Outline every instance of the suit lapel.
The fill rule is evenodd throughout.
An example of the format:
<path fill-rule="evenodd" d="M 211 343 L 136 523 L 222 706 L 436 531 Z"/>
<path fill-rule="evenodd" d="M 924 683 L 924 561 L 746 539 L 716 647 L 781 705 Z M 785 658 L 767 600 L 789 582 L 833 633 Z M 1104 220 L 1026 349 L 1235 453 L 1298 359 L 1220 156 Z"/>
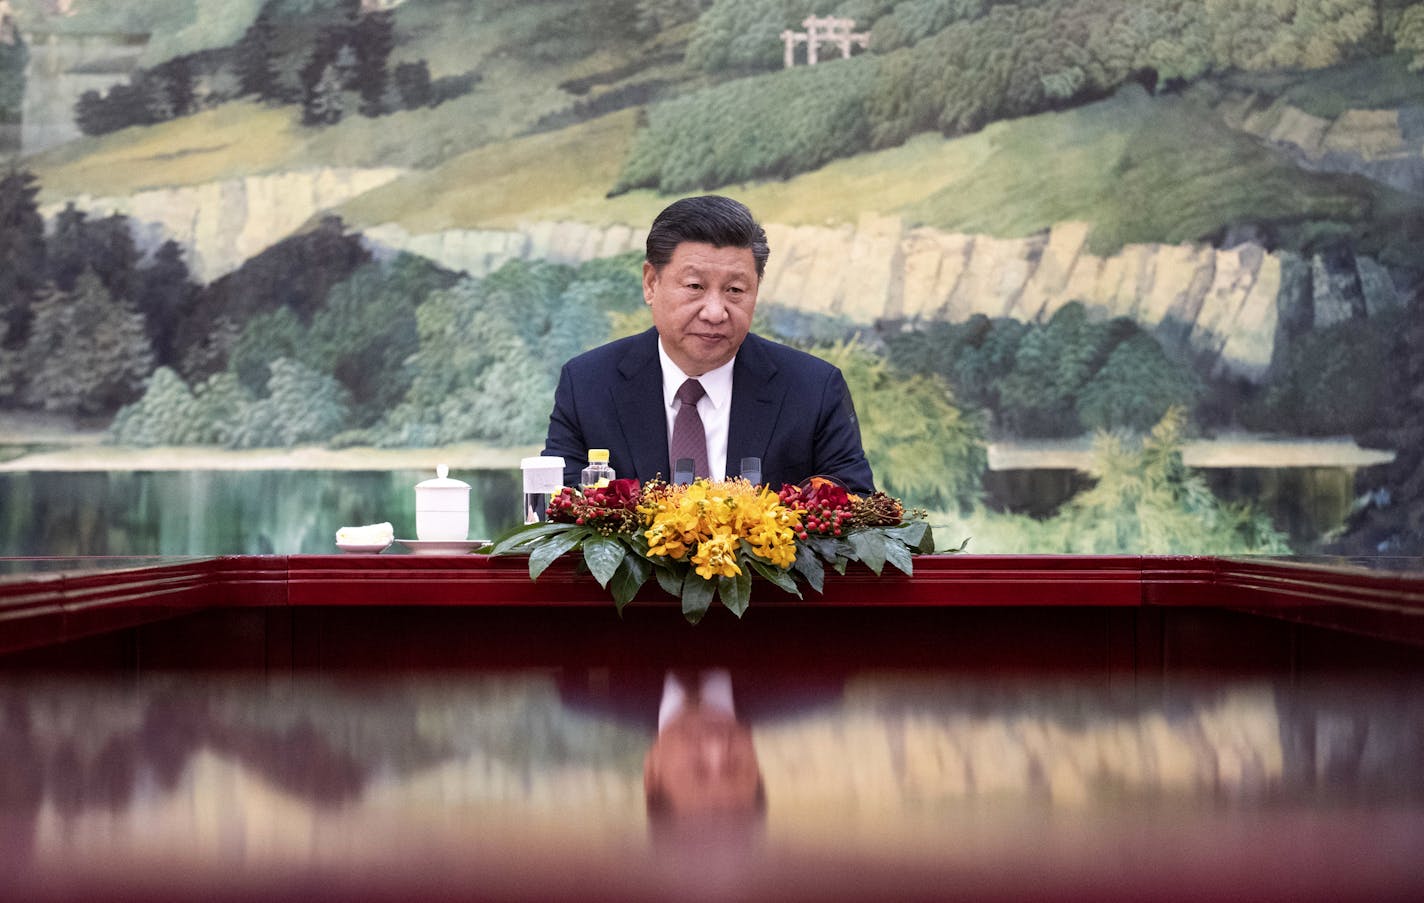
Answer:
<path fill-rule="evenodd" d="M 633 459 L 634 473 L 626 476 L 648 477 L 660 472 L 665 480 L 670 478 L 668 456 L 668 438 L 662 391 L 662 375 L 657 350 L 657 333 L 650 328 L 618 364 L 621 381 L 613 396 L 620 426 Z"/>
<path fill-rule="evenodd" d="M 738 352 L 733 372 L 733 389 L 728 438 L 727 475 L 739 474 L 742 457 L 762 458 L 764 467 L 771 436 L 783 403 L 786 390 L 784 383 L 777 376 L 777 366 L 766 353 L 758 336 L 748 335 Z"/>

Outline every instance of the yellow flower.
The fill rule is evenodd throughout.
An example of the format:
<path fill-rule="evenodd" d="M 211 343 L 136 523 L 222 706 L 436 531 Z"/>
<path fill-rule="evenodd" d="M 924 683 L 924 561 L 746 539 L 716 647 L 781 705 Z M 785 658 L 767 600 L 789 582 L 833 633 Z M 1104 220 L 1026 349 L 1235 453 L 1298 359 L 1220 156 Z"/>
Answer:
<path fill-rule="evenodd" d="M 736 559 L 739 542 L 737 537 L 728 532 L 721 532 L 701 542 L 692 558 L 696 571 L 702 578 L 710 580 L 715 576 L 734 577 L 742 573 Z"/>
<path fill-rule="evenodd" d="M 759 488 L 743 480 L 737 479 L 713 483 L 703 479 L 682 487 L 658 484 L 645 489 L 638 510 L 651 555 L 681 560 L 694 550 L 692 557 L 699 575 L 706 579 L 716 576 L 736 576 L 742 573 L 739 561 L 743 539 L 749 544 L 752 554 L 776 567 L 787 568 L 794 562 L 801 512 L 782 505 L 776 493 L 765 487 Z"/>

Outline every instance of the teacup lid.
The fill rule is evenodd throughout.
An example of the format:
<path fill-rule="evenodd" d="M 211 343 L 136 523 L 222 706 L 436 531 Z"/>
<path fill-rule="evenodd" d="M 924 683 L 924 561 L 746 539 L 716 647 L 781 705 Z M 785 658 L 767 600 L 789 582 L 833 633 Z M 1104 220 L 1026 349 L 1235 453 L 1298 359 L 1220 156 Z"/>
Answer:
<path fill-rule="evenodd" d="M 521 468 L 526 470 L 533 469 L 557 469 L 561 471 L 565 467 L 564 458 L 556 456 L 535 456 L 533 457 L 526 457 L 521 459 Z"/>
<path fill-rule="evenodd" d="M 469 484 L 459 480 L 448 477 L 448 465 L 442 464 L 437 466 L 437 477 L 417 483 L 416 489 L 469 489 Z"/>

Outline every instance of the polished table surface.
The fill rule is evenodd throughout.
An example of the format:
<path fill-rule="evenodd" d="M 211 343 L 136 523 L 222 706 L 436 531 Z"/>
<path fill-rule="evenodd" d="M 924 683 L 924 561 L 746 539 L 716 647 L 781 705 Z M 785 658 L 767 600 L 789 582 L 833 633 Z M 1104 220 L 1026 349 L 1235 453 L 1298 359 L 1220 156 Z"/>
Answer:
<path fill-rule="evenodd" d="M 54 644 L 145 622 L 213 608 L 408 606 L 583 608 L 611 607 L 609 596 L 569 560 L 560 560 L 536 582 L 529 579 L 525 560 L 520 557 L 384 555 L 229 556 L 206 558 L 0 559 L 0 653 Z M 1175 609 L 1202 608 L 1246 612 L 1413 645 L 1424 645 L 1424 565 L 1412 558 L 1363 561 L 1193 557 L 917 555 L 913 578 L 888 569 L 879 577 L 854 564 L 845 576 L 828 575 L 824 596 L 805 590 L 801 601 L 759 581 L 752 595 L 753 612 L 764 608 L 964 608 L 1007 607 Z M 676 603 L 650 582 L 629 607 L 674 607 Z"/>
<path fill-rule="evenodd" d="M 1412 900 L 1424 897 L 1424 584 L 1414 567 L 1250 559 L 952 555 L 916 558 L 914 578 L 853 571 L 802 601 L 760 584 L 743 619 L 717 608 L 695 627 L 653 586 L 618 616 L 608 596 L 569 562 L 531 583 L 524 560 L 468 556 L 330 555 L 118 560 L 5 560 L 0 582 L 0 749 L 0 872 L 17 898 L 41 900 L 665 900 L 1055 899 L 1060 900 Z M 644 800 L 643 759 L 654 737 L 661 682 L 667 670 L 726 669 L 755 745 L 768 806 L 752 823 L 671 832 L 655 825 Z"/>

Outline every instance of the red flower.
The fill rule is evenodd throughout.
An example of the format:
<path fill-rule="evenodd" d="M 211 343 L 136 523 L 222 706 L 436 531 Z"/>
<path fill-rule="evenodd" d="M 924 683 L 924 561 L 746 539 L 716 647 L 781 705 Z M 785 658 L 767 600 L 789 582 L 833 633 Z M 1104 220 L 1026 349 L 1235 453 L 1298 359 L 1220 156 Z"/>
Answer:
<path fill-rule="evenodd" d="M 638 479 L 614 479 L 604 490 L 605 504 L 609 507 L 632 509 L 637 506 L 641 492 L 641 487 Z"/>
<path fill-rule="evenodd" d="M 589 488 L 581 491 L 566 487 L 550 499 L 548 506 L 548 520 L 601 527 L 618 528 L 635 511 L 641 496 L 640 482 L 635 479 L 612 480 L 607 487 Z"/>
<path fill-rule="evenodd" d="M 803 513 L 803 526 L 808 533 L 839 536 L 850 517 L 853 497 L 848 494 L 845 488 L 833 480 L 823 477 L 813 477 L 798 486 L 789 484 L 784 485 L 778 495 L 782 503 Z"/>

